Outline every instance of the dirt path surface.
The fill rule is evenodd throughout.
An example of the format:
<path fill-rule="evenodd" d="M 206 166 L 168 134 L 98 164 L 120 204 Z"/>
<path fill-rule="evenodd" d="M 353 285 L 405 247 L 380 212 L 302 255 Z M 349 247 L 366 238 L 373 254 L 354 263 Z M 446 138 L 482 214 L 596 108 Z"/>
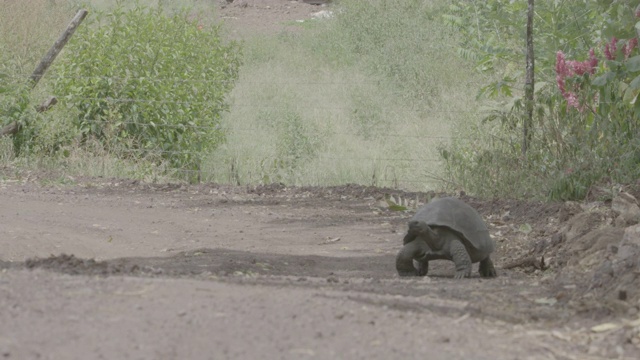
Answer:
<path fill-rule="evenodd" d="M 230 31 L 230 35 L 234 38 L 239 39 L 257 35 L 271 35 L 283 32 L 294 32 L 302 31 L 301 24 L 306 21 L 318 20 L 330 15 L 332 10 L 331 4 L 315 5 L 309 4 L 302 1 L 290 0 L 234 0 L 230 2 L 226 0 L 218 0 L 219 6 L 218 15 Z"/>
<path fill-rule="evenodd" d="M 446 359 L 562 359 L 638 358 L 632 325 L 623 322 L 634 317 L 617 314 L 600 315 L 596 308 L 583 309 L 560 301 L 551 283 L 545 282 L 544 273 L 502 268 L 518 248 L 499 246 L 495 259 L 500 277 L 487 280 L 475 276 L 461 281 L 454 281 L 452 262 L 434 262 L 427 278 L 398 278 L 393 265 L 411 211 L 401 212 L 387 210 L 380 202 L 390 190 L 351 186 L 328 188 L 285 188 L 278 185 L 254 188 L 215 186 L 146 185 L 130 181 L 86 181 L 70 186 L 45 187 L 26 182 L 0 182 L 0 287 L 0 355 L 4 358 L 78 359 L 99 358 L 142 359 L 218 359 L 259 358 L 308 359 L 413 358 Z M 481 203 L 465 198 L 488 217 L 514 205 Z M 516 223 L 558 207 L 533 207 L 512 220 Z M 613 327 L 607 331 L 595 331 L 591 328 L 604 323 Z M 492 225 L 491 232 L 500 242 L 500 230 Z M 404 194 L 412 198 L 429 194 Z"/>

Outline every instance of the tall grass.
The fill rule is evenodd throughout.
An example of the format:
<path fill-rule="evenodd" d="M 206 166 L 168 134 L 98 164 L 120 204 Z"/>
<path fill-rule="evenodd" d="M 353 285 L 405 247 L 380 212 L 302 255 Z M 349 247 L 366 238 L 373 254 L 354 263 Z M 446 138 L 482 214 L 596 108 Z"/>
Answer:
<path fill-rule="evenodd" d="M 442 163 L 438 154 L 438 147 L 451 141 L 456 124 L 475 121 L 477 80 L 468 66 L 456 54 L 454 34 L 444 28 L 440 20 L 442 7 L 448 5 L 446 0 L 362 1 L 344 1 L 331 7 L 335 15 L 332 19 L 313 20 L 303 24 L 304 30 L 295 34 L 257 35 L 244 40 L 244 65 L 231 97 L 231 110 L 224 115 L 223 126 L 227 130 L 226 142 L 206 159 L 201 166 L 203 180 L 225 183 L 250 184 L 278 182 L 297 185 L 323 185 L 355 183 L 423 190 L 442 186 Z M 64 157 L 40 163 L 51 167 L 62 163 L 67 171 L 78 173 L 156 178 L 165 170 L 113 161 L 108 154 L 75 148 L 71 142 Z M 193 14 L 210 22 L 215 8 L 211 1 L 186 0 L 180 1 L 144 0 L 142 4 L 170 7 L 193 6 Z M 91 5 L 106 10 L 117 0 L 92 0 Z M 58 115 L 63 123 L 67 114 L 61 109 Z M 65 14 L 59 22 L 66 23 L 70 17 Z M 50 3 L 45 0 L 28 0 L 27 2 Z"/>
<path fill-rule="evenodd" d="M 193 19 L 198 21 L 204 25 L 208 25 L 215 22 L 215 8 L 217 5 L 217 1 L 211 0 L 135 0 L 131 1 L 127 0 L 87 0 L 83 1 L 73 0 L 69 0 L 77 4 L 81 4 L 86 7 L 97 10 L 108 10 L 120 4 L 125 8 L 132 8 L 136 6 L 141 6 L 149 8 L 161 7 L 166 12 L 170 14 L 175 12 L 179 12 L 186 8 L 190 10 L 190 14 Z"/>
<path fill-rule="evenodd" d="M 49 0 L 0 0 L 0 42 L 4 52 L 11 54 L 10 58 L 17 76 L 28 76 L 34 70 L 35 66 L 53 43 L 57 37 L 64 29 L 74 14 L 74 10 L 67 1 L 57 2 Z"/>
<path fill-rule="evenodd" d="M 400 3 L 381 1 L 343 2 L 334 19 L 319 22 L 300 35 L 285 35 L 248 39 L 245 44 L 245 64 L 233 94 L 233 106 L 225 120 L 228 131 L 227 144 L 212 156 L 207 165 L 214 181 L 239 183 L 278 182 L 300 185 L 320 185 L 356 183 L 424 190 L 440 186 L 442 164 L 437 153 L 438 145 L 449 142 L 453 123 L 475 119 L 474 80 L 471 72 L 455 53 L 453 34 L 444 29 L 438 19 L 443 1 L 404 1 Z"/>

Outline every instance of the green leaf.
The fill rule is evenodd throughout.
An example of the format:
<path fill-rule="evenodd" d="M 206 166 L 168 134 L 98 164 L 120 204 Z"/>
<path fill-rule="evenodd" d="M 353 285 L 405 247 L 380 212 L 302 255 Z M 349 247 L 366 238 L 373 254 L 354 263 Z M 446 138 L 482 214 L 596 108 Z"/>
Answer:
<path fill-rule="evenodd" d="M 539 81 L 534 84 L 534 91 L 537 93 L 543 90 L 548 87 L 549 83 L 545 81 Z"/>
<path fill-rule="evenodd" d="M 606 73 L 597 77 L 592 81 L 592 85 L 601 87 L 606 85 L 608 83 L 615 78 L 615 73 L 610 71 Z"/>
<path fill-rule="evenodd" d="M 638 94 L 638 90 L 635 90 L 630 87 L 628 87 L 624 92 L 623 100 L 626 104 L 627 103 L 633 104 Z"/>
<path fill-rule="evenodd" d="M 527 223 L 525 223 L 520 225 L 518 230 L 523 233 L 526 234 L 528 234 L 533 230 L 531 225 Z"/>
<path fill-rule="evenodd" d="M 635 72 L 640 71 L 640 55 L 638 55 L 628 59 L 625 65 L 627 70 L 631 72 Z"/>
<path fill-rule="evenodd" d="M 640 89 L 640 75 L 638 76 L 632 80 L 629 86 L 632 89 Z"/>

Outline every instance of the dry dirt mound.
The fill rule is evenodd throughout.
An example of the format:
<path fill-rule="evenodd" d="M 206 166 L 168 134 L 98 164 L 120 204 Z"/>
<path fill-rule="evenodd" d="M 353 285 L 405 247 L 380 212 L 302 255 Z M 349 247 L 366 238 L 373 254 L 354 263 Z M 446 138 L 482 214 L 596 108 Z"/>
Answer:
<path fill-rule="evenodd" d="M 549 236 L 532 237 L 528 249 L 516 260 L 505 266 L 509 268 L 520 267 L 529 272 L 535 271 L 548 273 L 545 280 L 554 290 L 556 299 L 581 312 L 591 312 L 593 316 L 613 313 L 635 315 L 640 309 L 640 225 L 636 225 L 640 219 L 640 210 L 634 197 L 623 192 L 611 202 L 574 203 L 570 202 L 562 205 L 557 214 L 557 223 L 546 230 L 556 229 L 554 233 Z"/>

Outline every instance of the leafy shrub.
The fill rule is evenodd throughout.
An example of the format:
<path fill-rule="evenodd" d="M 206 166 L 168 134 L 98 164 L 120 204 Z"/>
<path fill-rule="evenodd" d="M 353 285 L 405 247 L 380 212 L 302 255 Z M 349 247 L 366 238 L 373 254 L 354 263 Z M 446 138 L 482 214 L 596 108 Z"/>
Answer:
<path fill-rule="evenodd" d="M 25 152 L 29 147 L 34 134 L 33 130 L 30 125 L 39 116 L 31 102 L 28 88 L 26 81 L 22 81 L 14 76 L 15 68 L 12 61 L 4 56 L 2 49 L 4 45 L 0 43 L 0 128 L 10 124 L 17 124 L 18 128 L 18 132 L 12 136 L 14 155 L 18 156 Z"/>
<path fill-rule="evenodd" d="M 136 5 L 129 10 L 119 6 L 108 13 L 97 13 L 98 20 L 81 26 L 66 48 L 64 56 L 55 68 L 56 78 L 54 89 L 67 105 L 76 109 L 78 114 L 75 123 L 84 139 L 93 138 L 99 140 L 105 147 L 120 156 L 168 161 L 175 167 L 196 169 L 205 151 L 215 148 L 224 138 L 219 125 L 221 113 L 228 108 L 225 98 L 237 80 L 240 61 L 239 46 L 235 43 L 223 44 L 216 27 L 203 26 L 190 19 L 185 11 L 169 16 L 159 8 L 151 9 Z"/>
<path fill-rule="evenodd" d="M 524 78 L 524 34 L 517 30 L 524 28 L 526 17 L 526 3 L 503 0 L 454 2 L 444 20 L 464 34 L 461 54 L 476 61 L 478 70 L 492 72 L 497 80 L 483 87 L 478 94 L 493 99 L 484 115 L 485 131 L 466 134 L 481 139 L 473 144 L 458 143 L 445 149 L 448 174 L 454 183 L 467 185 L 469 191 L 487 195 L 548 198 L 555 200 L 583 199 L 593 186 L 619 182 L 634 182 L 640 172 L 637 137 L 640 133 L 640 102 L 636 101 L 640 91 L 640 56 L 638 52 L 636 29 L 640 29 L 639 14 L 628 2 L 593 2 L 585 1 L 559 2 L 537 2 L 534 29 L 536 63 L 535 124 L 531 145 L 526 154 L 521 154 L 522 125 L 526 116 L 522 91 Z M 486 167 L 510 170 L 491 172 L 491 187 L 486 186 L 488 174 L 479 167 Z"/>

